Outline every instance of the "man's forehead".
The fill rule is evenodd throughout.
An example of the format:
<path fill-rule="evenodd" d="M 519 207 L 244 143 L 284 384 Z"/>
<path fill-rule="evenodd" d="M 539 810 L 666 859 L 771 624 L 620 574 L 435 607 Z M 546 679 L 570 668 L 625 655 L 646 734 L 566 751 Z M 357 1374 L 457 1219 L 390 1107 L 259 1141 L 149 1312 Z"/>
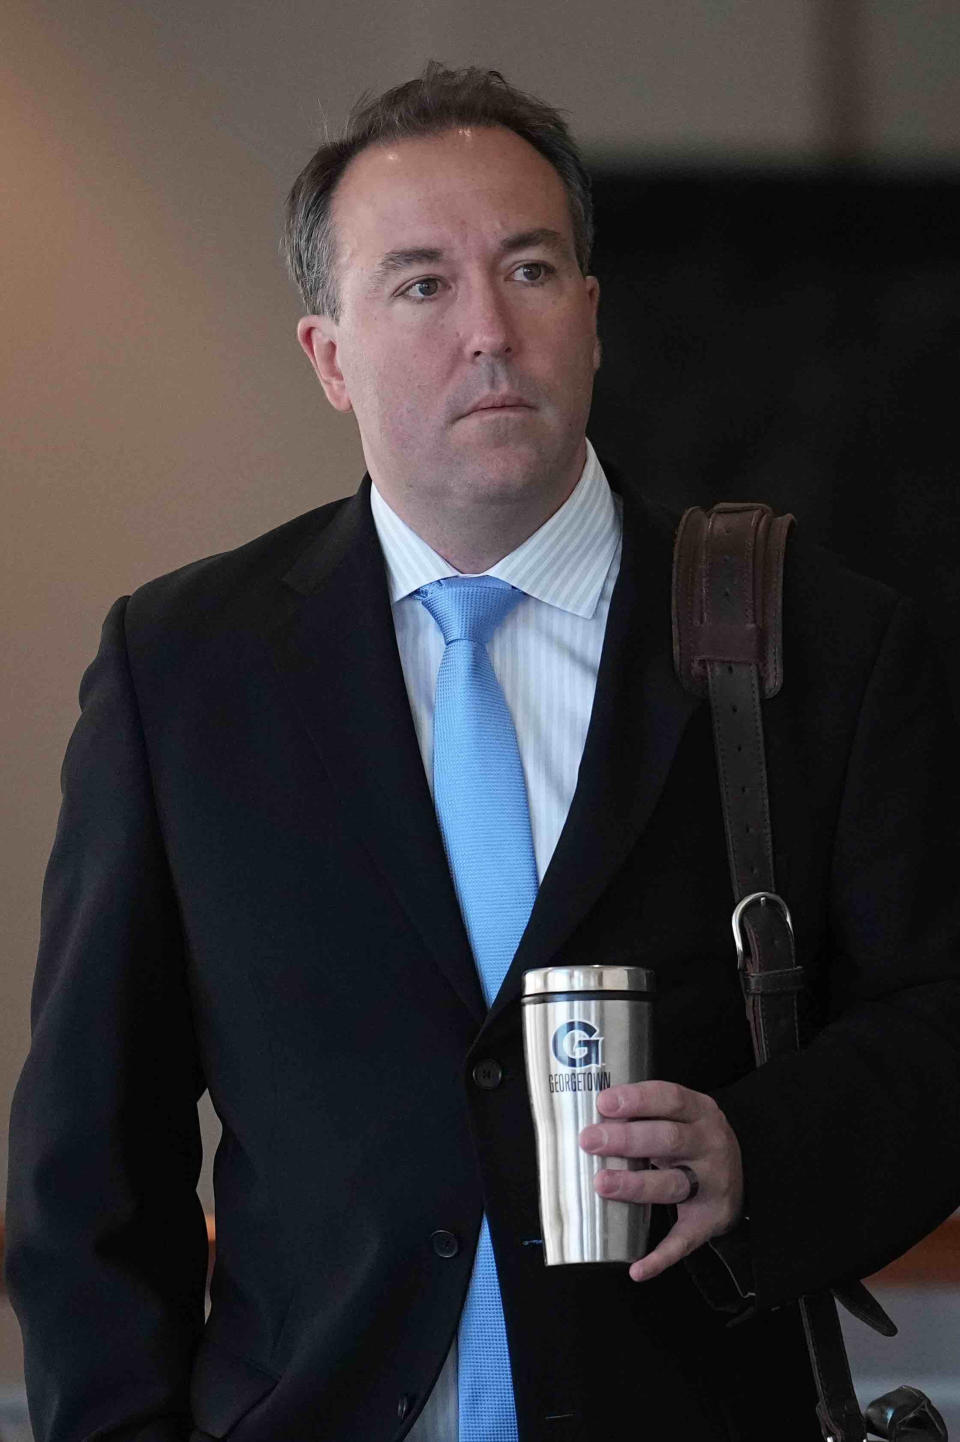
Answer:
<path fill-rule="evenodd" d="M 428 184 L 437 175 L 458 176 L 468 183 L 484 167 L 492 167 L 499 176 L 511 173 L 521 174 L 527 184 L 531 172 L 542 172 L 545 177 L 557 176 L 553 166 L 534 145 L 510 128 L 500 125 L 450 128 L 440 131 L 372 141 L 363 147 L 348 164 L 339 189 L 355 187 L 362 189 L 394 179 L 401 186 Z"/>
<path fill-rule="evenodd" d="M 448 243 L 456 244 L 458 227 L 472 239 L 478 235 L 477 212 L 489 219 L 488 236 L 493 244 L 506 250 L 515 238 L 545 245 L 572 254 L 568 208 L 564 185 L 549 162 L 522 138 L 501 127 L 476 132 L 445 132 L 438 136 L 415 137 L 371 146 L 356 156 L 342 178 L 333 199 L 333 220 L 342 240 L 356 258 L 361 251 L 367 265 L 379 265 L 389 255 L 410 254 L 412 263 L 439 261 Z"/>

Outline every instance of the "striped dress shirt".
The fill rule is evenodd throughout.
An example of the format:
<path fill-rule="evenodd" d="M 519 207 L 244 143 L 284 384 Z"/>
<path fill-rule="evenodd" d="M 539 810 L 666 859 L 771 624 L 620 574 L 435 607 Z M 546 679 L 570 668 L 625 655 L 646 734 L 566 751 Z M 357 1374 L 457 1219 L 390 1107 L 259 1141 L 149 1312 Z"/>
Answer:
<path fill-rule="evenodd" d="M 566 818 L 575 788 L 592 706 L 610 599 L 620 566 L 622 504 L 610 488 L 588 437 L 585 462 L 579 481 L 567 500 L 539 529 L 485 572 L 521 589 L 526 594 L 492 636 L 487 650 L 514 722 L 528 796 L 538 880 L 542 880 Z M 440 577 L 460 574 L 399 517 L 372 482 L 370 495 L 372 514 L 385 559 L 388 587 L 402 669 L 428 785 L 433 795 L 432 758 L 434 692 L 444 644 L 438 625 L 411 592 Z M 411 1442 L 458 1442 L 457 1337 L 455 1333 L 446 1359 L 424 1409 L 408 1435 Z"/>

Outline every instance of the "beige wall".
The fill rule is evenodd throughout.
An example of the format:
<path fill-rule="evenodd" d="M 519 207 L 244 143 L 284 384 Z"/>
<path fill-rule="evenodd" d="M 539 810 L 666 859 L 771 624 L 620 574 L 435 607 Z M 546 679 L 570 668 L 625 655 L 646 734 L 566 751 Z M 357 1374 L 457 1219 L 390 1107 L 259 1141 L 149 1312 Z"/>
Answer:
<path fill-rule="evenodd" d="M 825 0 L 532 0 L 450 4 L 448 0 L 238 5 L 232 0 L 90 0 L 72 5 L 6 0 L 3 48 L 7 72 L 0 93 L 0 147 L 4 176 L 2 369 L 5 660 L 3 888 L 5 954 L 0 976 L 0 1178 L 4 1173 L 8 1100 L 27 1047 L 29 990 L 37 947 L 42 876 L 58 816 L 60 762 L 77 713 L 77 689 L 110 603 L 155 574 L 237 544 L 357 485 L 364 465 L 353 421 L 329 409 L 293 337 L 299 305 L 276 256 L 279 209 L 286 189 L 312 149 L 323 116 L 336 126 L 362 90 L 376 92 L 418 73 L 426 58 L 499 67 L 507 79 L 563 107 L 591 159 L 648 154 L 808 160 L 829 140 L 830 88 L 840 83 L 824 46 Z M 955 0 L 917 6 L 874 0 L 860 6 L 858 108 L 868 154 L 937 161 L 960 156 Z"/>
<path fill-rule="evenodd" d="M 863 26 L 863 61 L 868 110 L 867 142 L 874 149 L 889 158 L 910 163 L 920 157 L 933 161 L 960 157 L 960 7 L 955 0 L 925 0 L 921 3 L 906 3 L 902 0 L 862 0 Z"/>

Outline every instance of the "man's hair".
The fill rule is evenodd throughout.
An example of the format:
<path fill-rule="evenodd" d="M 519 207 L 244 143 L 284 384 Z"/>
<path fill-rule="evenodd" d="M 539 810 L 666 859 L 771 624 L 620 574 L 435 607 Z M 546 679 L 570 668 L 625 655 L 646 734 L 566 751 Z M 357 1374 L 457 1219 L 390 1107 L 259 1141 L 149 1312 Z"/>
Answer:
<path fill-rule="evenodd" d="M 583 276 L 588 273 L 594 233 L 590 179 L 577 148 L 559 111 L 508 84 L 499 71 L 468 67 L 453 71 L 430 59 L 421 75 L 370 100 L 366 91 L 351 110 L 341 135 L 331 140 L 328 135 L 296 179 L 286 199 L 281 247 L 291 277 L 298 287 L 309 313 L 327 316 L 339 324 L 342 315 L 336 237 L 331 216 L 334 191 L 350 161 L 368 146 L 408 138 L 436 135 L 456 126 L 506 126 L 536 148 L 554 168 L 565 187 L 578 265 Z"/>

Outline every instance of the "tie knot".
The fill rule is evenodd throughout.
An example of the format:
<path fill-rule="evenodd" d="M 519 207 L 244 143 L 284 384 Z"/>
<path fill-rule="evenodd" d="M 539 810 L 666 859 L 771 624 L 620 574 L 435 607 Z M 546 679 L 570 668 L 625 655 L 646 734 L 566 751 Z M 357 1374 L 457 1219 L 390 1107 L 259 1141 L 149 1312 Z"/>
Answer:
<path fill-rule="evenodd" d="M 523 591 L 498 578 L 488 576 L 466 577 L 455 576 L 442 578 L 419 588 L 413 593 L 431 615 L 441 630 L 445 643 L 457 640 L 467 640 L 486 644 L 498 626 L 525 595 Z"/>

